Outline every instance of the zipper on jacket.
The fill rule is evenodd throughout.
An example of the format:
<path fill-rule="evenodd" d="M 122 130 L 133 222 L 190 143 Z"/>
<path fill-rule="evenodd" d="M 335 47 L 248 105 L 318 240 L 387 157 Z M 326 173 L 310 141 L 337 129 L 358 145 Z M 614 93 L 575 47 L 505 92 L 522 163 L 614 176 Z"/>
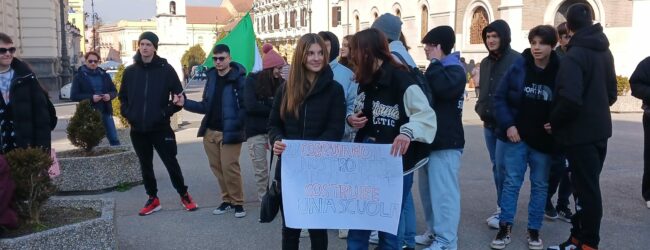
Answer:
<path fill-rule="evenodd" d="M 144 95 L 144 99 L 142 123 L 143 127 L 144 127 L 146 123 L 145 124 L 146 119 L 148 98 L 148 93 L 149 75 L 149 71 L 147 70 L 145 74 L 145 82 Z"/>

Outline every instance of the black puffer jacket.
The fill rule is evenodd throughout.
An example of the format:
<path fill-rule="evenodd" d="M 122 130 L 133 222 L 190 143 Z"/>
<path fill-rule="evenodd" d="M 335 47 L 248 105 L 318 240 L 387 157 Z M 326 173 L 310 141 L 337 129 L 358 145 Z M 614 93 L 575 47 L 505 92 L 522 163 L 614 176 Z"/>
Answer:
<path fill-rule="evenodd" d="M 174 94 L 182 93 L 182 85 L 173 67 L 166 60 L 155 55 L 151 63 L 144 63 L 139 53 L 134 56 L 135 63 L 125 69 L 119 94 L 119 99 L 121 103 L 121 113 L 128 121 L 134 131 L 144 132 L 161 130 L 169 126 L 171 116 L 182 108 L 171 103 L 172 92 Z"/>
<path fill-rule="evenodd" d="M 14 76 L 10 86 L 11 97 L 10 101 L 12 117 L 10 119 L 14 122 L 15 140 L 16 146 L 20 148 L 33 147 L 40 147 L 46 149 L 51 148 L 51 131 L 56 125 L 56 117 L 54 108 L 45 91 L 40 85 L 35 75 L 29 67 L 18 59 L 14 58 L 11 64 L 11 68 L 15 71 Z"/>
<path fill-rule="evenodd" d="M 299 109 L 300 117 L 296 118 L 291 114 L 285 114 L 285 120 L 282 119 L 280 113 L 281 102 L 285 93 L 285 86 L 281 87 L 277 92 L 274 100 L 269 120 L 269 140 L 272 145 L 277 140 L 288 139 L 313 140 L 324 141 L 341 141 L 344 131 L 346 108 L 344 94 L 343 90 L 340 84 L 333 80 L 333 74 L 329 66 L 327 66 L 319 76 L 313 89 L 307 96 L 305 100 Z"/>
<path fill-rule="evenodd" d="M 644 105 L 644 109 L 648 110 L 650 103 L 650 57 L 646 57 L 643 61 L 640 62 L 630 78 L 630 84 L 632 95 L 642 100 Z"/>
<path fill-rule="evenodd" d="M 268 123 L 274 99 L 274 95 L 268 98 L 256 96 L 256 85 L 261 73 L 252 73 L 247 77 L 244 92 L 244 104 L 246 108 L 246 118 L 245 122 L 246 130 L 246 137 L 249 138 L 258 135 L 268 133 Z M 284 84 L 284 79 L 280 79 L 278 86 Z M 269 86 L 272 90 L 274 86 Z"/>
<path fill-rule="evenodd" d="M 612 134 L 611 114 L 609 107 L 617 100 L 617 84 L 613 56 L 609 49 L 609 43 L 600 23 L 577 31 L 569 42 L 566 56 L 562 59 L 556 79 L 555 96 L 556 101 L 551 113 L 550 121 L 555 139 L 560 145 L 568 146 L 592 143 L 609 138 Z"/>

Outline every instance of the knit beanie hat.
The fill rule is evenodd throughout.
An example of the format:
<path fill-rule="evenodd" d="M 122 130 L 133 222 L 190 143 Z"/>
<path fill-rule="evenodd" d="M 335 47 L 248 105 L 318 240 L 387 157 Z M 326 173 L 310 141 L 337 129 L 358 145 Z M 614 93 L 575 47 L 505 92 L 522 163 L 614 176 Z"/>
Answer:
<path fill-rule="evenodd" d="M 384 33 L 388 40 L 394 41 L 398 41 L 400 36 L 401 30 L 402 22 L 399 17 L 396 16 L 389 13 L 385 13 L 379 17 L 375 20 L 371 27 L 379 30 Z"/>
<path fill-rule="evenodd" d="M 455 34 L 453 29 L 449 26 L 438 26 L 428 32 L 422 40 L 421 43 L 426 44 L 439 44 L 442 50 L 446 55 L 450 54 L 453 47 L 455 43 Z"/>
<path fill-rule="evenodd" d="M 145 32 L 144 32 L 139 36 L 138 43 L 142 40 L 146 39 L 147 40 L 151 42 L 156 50 L 158 49 L 158 44 L 159 40 L 158 36 L 154 33 L 149 31 Z"/>
<path fill-rule="evenodd" d="M 263 45 L 263 68 L 264 70 L 280 66 L 284 66 L 286 63 L 282 57 L 274 50 L 272 45 L 268 43 L 267 43 Z"/>

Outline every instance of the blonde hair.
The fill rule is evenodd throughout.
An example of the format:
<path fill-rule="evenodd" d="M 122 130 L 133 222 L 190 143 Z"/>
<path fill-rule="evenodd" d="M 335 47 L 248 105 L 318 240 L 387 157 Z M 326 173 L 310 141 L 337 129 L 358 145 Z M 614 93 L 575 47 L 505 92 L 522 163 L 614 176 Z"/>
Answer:
<path fill-rule="evenodd" d="M 311 83 L 307 78 L 307 68 L 306 67 L 309 50 L 312 44 L 318 44 L 322 49 L 324 58 L 323 63 L 326 64 L 326 62 L 329 57 L 325 44 L 321 37 L 313 33 L 302 35 L 298 42 L 295 51 L 296 53 L 293 58 L 288 78 L 284 90 L 285 93 L 281 102 L 280 113 L 282 119 L 284 120 L 286 114 L 292 114 L 295 118 L 299 118 L 299 108 L 313 88 L 318 77 L 318 76 Z M 324 70 L 326 65 L 322 66 Z"/>

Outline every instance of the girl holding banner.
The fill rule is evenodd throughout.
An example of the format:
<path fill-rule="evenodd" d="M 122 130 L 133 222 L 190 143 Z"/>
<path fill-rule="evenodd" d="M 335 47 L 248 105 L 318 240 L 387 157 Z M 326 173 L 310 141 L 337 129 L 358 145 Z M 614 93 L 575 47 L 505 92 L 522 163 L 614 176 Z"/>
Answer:
<path fill-rule="evenodd" d="M 286 148 L 286 144 L 281 141 L 285 139 L 292 139 L 322 141 L 339 141 L 343 138 L 346 110 L 344 92 L 340 84 L 333 80 L 333 73 L 328 63 L 328 53 L 324 41 L 316 34 L 306 34 L 298 41 L 292 65 L 286 84 L 276 93 L 269 121 L 269 139 L 275 155 L 281 155 Z M 282 250 L 298 250 L 299 246 L 300 229 L 288 228 L 283 219 Z M 327 233 L 326 229 L 309 229 L 312 249 L 316 250 L 327 249 L 328 244 Z M 276 182 L 281 183 L 281 164 L 279 160 L 275 173 Z"/>
<path fill-rule="evenodd" d="M 428 144 L 433 141 L 437 126 L 435 113 L 430 106 L 424 93 L 417 85 L 415 80 L 409 74 L 406 67 L 395 60 L 389 49 L 386 38 L 382 32 L 371 28 L 355 34 L 351 42 L 352 59 L 357 66 L 354 73 L 359 86 L 359 92 L 355 106 L 355 114 L 348 117 L 347 121 L 350 125 L 359 130 L 356 135 L 355 142 L 392 144 L 391 154 L 395 156 L 403 156 L 404 164 L 416 163 L 421 159 L 415 159 L 414 141 Z M 369 230 L 350 230 L 348 236 L 348 250 L 368 249 Z M 379 249 L 403 249 L 396 235 L 383 232 L 379 232 Z M 404 192 L 409 193 L 413 182 L 412 174 L 404 176 Z"/>

